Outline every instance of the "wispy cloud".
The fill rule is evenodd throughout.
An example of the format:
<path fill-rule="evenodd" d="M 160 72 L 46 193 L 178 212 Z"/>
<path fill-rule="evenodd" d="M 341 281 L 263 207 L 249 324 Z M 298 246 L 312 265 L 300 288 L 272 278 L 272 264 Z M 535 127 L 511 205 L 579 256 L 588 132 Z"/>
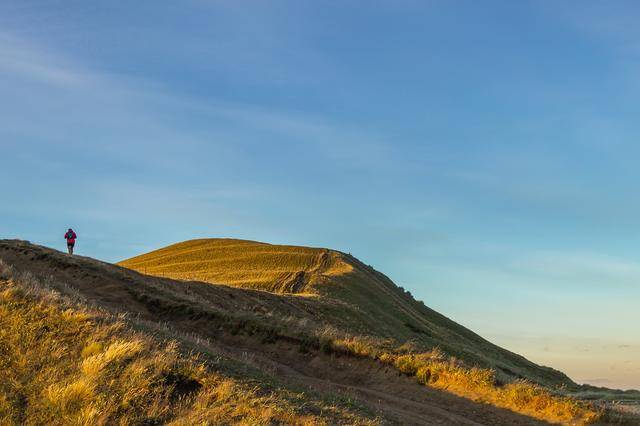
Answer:
<path fill-rule="evenodd" d="M 351 167 L 378 165 L 381 169 L 389 157 L 388 144 L 366 131 L 344 123 L 336 123 L 323 117 L 279 109 L 264 105 L 234 104 L 211 98 L 198 99 L 175 90 L 161 82 L 108 73 L 85 66 L 78 60 L 61 53 L 41 48 L 25 40 L 6 34 L 0 34 L 0 70 L 14 79 L 24 79 L 49 86 L 52 90 L 63 88 L 63 93 L 48 94 L 46 86 L 30 88 L 29 99 L 38 99 L 38 109 L 47 109 L 49 114 L 32 114 L 27 121 L 25 114 L 6 123 L 17 132 L 30 131 L 55 138 L 56 133 L 49 130 L 57 126 L 76 127 L 89 121 L 108 128 L 126 130 L 128 137 L 114 140 L 103 146 L 105 150 L 123 144 L 131 148 L 152 149 L 167 141 L 173 144 L 178 140 L 183 146 L 209 144 L 226 138 L 227 145 L 260 145 L 255 139 L 259 134 L 270 143 L 271 149 L 281 146 L 285 149 L 298 146 L 327 161 L 329 168 L 342 163 Z M 18 94 L 14 84 L 0 89 L 14 94 L 14 98 L 25 98 L 23 86 Z M 195 131 L 187 124 L 195 118 L 206 126 Z M 136 133 L 141 135 L 131 145 Z M 167 124 L 167 117 L 171 117 L 172 125 Z M 35 127 L 33 119 L 40 121 Z"/>
<path fill-rule="evenodd" d="M 0 143 L 13 161 L 1 171 L 0 189 L 5 188 L 5 202 L 0 208 L 0 216 L 8 218 L 23 216 L 25 212 L 48 212 L 48 224 L 41 220 L 42 226 L 51 227 L 65 221 L 99 223 L 99 229 L 111 229 L 107 224 L 117 223 L 124 229 L 132 229 L 159 244 L 167 242 L 144 229 L 166 229 L 180 216 L 181 230 L 198 229 L 203 236 L 224 232 L 240 237 L 269 239 L 273 241 L 288 233 L 299 239 L 307 231 L 303 218 L 312 207 L 336 210 L 332 182 L 340 181 L 344 170 L 373 170 L 382 174 L 389 157 L 384 141 L 362 129 L 317 115 L 274 108 L 267 105 L 231 103 L 208 97 L 191 97 L 160 81 L 143 80 L 92 68 L 65 53 L 43 48 L 31 42 L 4 36 L 2 52 L 20 52 L 19 59 L 0 67 L 0 72 L 12 77 L 0 82 L 0 90 L 10 102 L 0 103 Z M 309 191 L 304 179 L 295 179 L 290 176 L 314 176 L 324 184 Z M 165 238 L 176 240 L 196 235 L 166 231 Z M 60 205 L 67 192 L 74 193 L 74 200 Z M 10 181 L 20 178 L 20 191 L 14 190 Z M 290 217 L 287 228 L 281 224 L 284 217 Z"/>
<path fill-rule="evenodd" d="M 5 73 L 38 81 L 44 83 L 67 88 L 80 86 L 88 81 L 88 73 L 80 70 L 76 64 L 72 64 L 60 55 L 55 54 L 39 48 L 23 39 L 4 33 L 0 33 L 0 70 Z"/>
<path fill-rule="evenodd" d="M 0 44 L 0 51 L 10 58 L 0 65 L 0 72 L 9 78 L 0 80 L 0 91 L 9 102 L 0 103 L 0 143 L 13 161 L 1 171 L 0 189 L 6 189 L 5 203 L 0 208 L 1 217 L 18 217 L 26 210 L 33 212 L 49 211 L 49 220 L 63 221 L 65 217 L 77 223 L 89 219 L 145 229 L 152 225 L 164 230 L 178 215 L 194 227 L 207 230 L 207 223 L 214 223 L 213 228 L 255 238 L 261 234 L 256 229 L 269 220 L 280 224 L 284 215 L 295 220 L 310 212 L 311 206 L 333 210 L 332 203 L 341 202 L 334 197 L 333 183 L 341 181 L 346 170 L 385 172 L 390 154 L 385 141 L 363 129 L 316 114 L 274 108 L 267 104 L 231 103 L 208 96 L 190 96 L 162 81 L 145 80 L 94 68 L 67 53 L 40 46 L 33 42 L 5 35 Z M 310 176 L 323 183 L 309 191 L 306 177 Z M 75 201 L 60 205 L 59 200 L 72 191 Z M 20 191 L 11 188 L 10 180 L 20 177 Z M 284 234 L 284 226 L 271 223 L 270 228 Z M 290 229 L 298 225 L 302 234 L 305 225 L 289 223 Z"/>

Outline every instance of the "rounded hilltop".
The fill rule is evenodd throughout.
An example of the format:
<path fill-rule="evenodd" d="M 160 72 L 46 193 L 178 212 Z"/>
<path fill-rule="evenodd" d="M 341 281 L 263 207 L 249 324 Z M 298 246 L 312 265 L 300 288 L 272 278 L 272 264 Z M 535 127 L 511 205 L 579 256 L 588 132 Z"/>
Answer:
<path fill-rule="evenodd" d="M 337 251 L 328 249 L 286 245 L 277 245 L 247 240 L 219 238 L 196 239 L 178 243 L 122 261 L 119 265 L 147 274 L 186 280 L 194 280 L 262 290 L 280 293 L 320 293 L 319 284 L 329 278 L 352 272 L 354 266 L 347 255 Z"/>

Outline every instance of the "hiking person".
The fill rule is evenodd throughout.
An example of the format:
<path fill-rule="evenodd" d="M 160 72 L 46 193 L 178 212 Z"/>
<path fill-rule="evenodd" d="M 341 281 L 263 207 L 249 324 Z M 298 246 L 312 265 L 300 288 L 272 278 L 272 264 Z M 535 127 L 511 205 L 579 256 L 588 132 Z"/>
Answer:
<path fill-rule="evenodd" d="M 65 235 L 65 239 L 67 240 L 68 253 L 73 256 L 73 251 L 75 243 L 77 236 L 76 234 L 70 227 Z"/>

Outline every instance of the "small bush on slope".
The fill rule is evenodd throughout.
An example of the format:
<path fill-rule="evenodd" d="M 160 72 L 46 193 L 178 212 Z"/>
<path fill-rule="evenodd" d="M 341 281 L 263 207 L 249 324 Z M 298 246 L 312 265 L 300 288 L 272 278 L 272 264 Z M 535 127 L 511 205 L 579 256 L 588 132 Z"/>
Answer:
<path fill-rule="evenodd" d="M 105 424 L 209 424 L 232 423 L 259 424 L 317 424 L 341 422 L 359 423 L 367 421 L 349 413 L 335 417 L 326 417 L 308 412 L 275 393 L 262 392 L 248 385 L 209 371 L 195 359 L 181 356 L 175 344 L 162 344 L 146 335 L 129 330 L 123 321 L 114 320 L 84 309 L 63 307 L 55 294 L 42 292 L 28 275 L 16 280 L 3 280 L 0 275 L 0 424 L 75 424 L 82 425 Z"/>

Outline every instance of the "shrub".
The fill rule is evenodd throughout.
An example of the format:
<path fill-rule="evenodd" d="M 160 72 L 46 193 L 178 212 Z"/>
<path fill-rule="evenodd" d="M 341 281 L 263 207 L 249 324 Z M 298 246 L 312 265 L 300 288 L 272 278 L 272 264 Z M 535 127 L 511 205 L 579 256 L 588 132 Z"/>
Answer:
<path fill-rule="evenodd" d="M 44 395 L 46 402 L 56 414 L 58 417 L 67 418 L 70 414 L 74 414 L 84 407 L 90 405 L 95 395 L 94 386 L 84 379 L 81 379 L 66 385 L 62 384 L 52 384 L 45 390 Z"/>

